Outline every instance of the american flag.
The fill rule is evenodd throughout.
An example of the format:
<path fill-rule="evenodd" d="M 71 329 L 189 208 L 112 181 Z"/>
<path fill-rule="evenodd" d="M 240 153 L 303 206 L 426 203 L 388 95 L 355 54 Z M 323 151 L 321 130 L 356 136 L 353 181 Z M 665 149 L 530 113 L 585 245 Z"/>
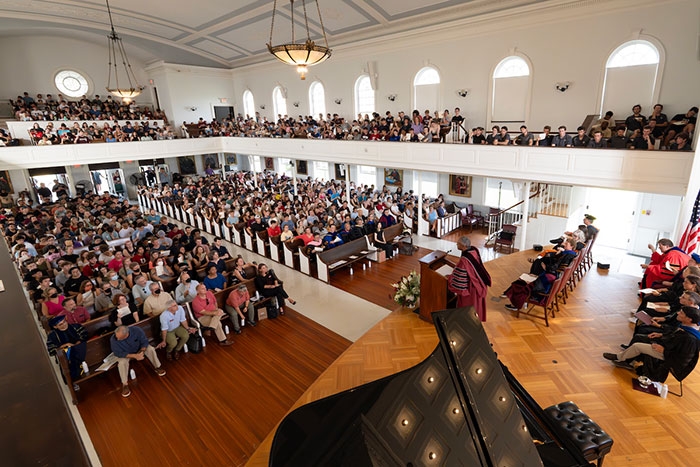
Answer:
<path fill-rule="evenodd" d="M 692 253 L 697 249 L 700 235 L 700 190 L 695 201 L 689 222 L 679 242 L 678 247 L 685 251 L 688 255 Z"/>

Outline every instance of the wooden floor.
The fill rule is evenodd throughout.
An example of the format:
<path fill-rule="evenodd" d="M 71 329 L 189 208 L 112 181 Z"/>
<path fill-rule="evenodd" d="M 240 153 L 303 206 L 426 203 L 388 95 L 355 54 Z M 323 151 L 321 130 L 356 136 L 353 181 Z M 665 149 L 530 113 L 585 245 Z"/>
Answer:
<path fill-rule="evenodd" d="M 244 327 L 241 335 L 233 335 L 234 345 L 225 348 L 211 343 L 199 354 L 185 354 L 179 362 L 162 362 L 168 374 L 160 379 L 144 361 L 131 365 L 137 371 L 137 379 L 131 384 L 132 394 L 128 399 L 121 398 L 119 377 L 116 370 L 92 379 L 81 385 L 81 402 L 78 407 L 92 440 L 104 466 L 145 465 L 214 465 L 218 466 L 243 465 L 265 437 L 309 386 L 351 343 L 347 340 L 289 309 L 285 316 L 272 320 L 263 320 L 254 328 Z"/>
<path fill-rule="evenodd" d="M 605 459 L 605 466 L 696 466 L 700 457 L 700 376 L 697 369 L 684 383 L 685 394 L 682 399 L 669 395 L 667 400 L 635 391 L 631 387 L 632 373 L 614 367 L 600 355 L 606 351 L 615 351 L 631 338 L 631 324 L 627 321 L 630 309 L 638 304 L 635 294 L 637 277 L 591 270 L 573 294 L 572 298 L 547 328 L 542 321 L 523 317 L 517 319 L 502 306 L 506 303 L 498 297 L 520 273 L 528 270 L 531 251 L 506 255 L 486 264 L 494 283 L 489 292 L 486 331 L 499 357 L 543 407 L 572 399 L 616 440 L 612 451 Z M 300 398 L 294 407 L 411 367 L 431 353 L 438 341 L 433 327 L 408 310 L 398 308 L 350 347 Z M 391 293 L 389 283 L 417 266 L 418 255 L 389 262 L 391 270 L 355 274 L 350 278 L 335 277 L 333 283 L 370 300 L 383 300 L 382 295 Z M 266 466 L 273 431 L 247 464 L 251 466 Z M 669 384 L 677 390 L 679 384 L 669 377 Z"/>

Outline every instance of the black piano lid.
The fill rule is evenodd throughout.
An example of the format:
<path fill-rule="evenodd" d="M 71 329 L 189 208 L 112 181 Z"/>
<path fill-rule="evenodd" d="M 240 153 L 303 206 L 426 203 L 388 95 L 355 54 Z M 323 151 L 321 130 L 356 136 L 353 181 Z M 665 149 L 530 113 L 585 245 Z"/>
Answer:
<path fill-rule="evenodd" d="M 282 421 L 274 437 L 269 460 L 269 466 L 432 466 L 491 466 L 506 467 L 543 465 L 512 392 L 480 322 L 472 308 L 440 311 L 432 315 L 440 341 L 435 351 L 421 363 L 405 371 L 308 404 L 293 411 Z"/>

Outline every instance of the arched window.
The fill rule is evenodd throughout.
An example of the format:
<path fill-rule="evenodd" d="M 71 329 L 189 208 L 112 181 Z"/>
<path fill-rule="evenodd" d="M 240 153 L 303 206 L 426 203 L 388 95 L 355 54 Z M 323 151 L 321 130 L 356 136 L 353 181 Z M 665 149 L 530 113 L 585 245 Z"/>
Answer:
<path fill-rule="evenodd" d="M 254 98 L 252 92 L 246 89 L 243 94 L 243 102 L 244 112 L 246 116 L 251 118 L 255 118 L 255 107 Z"/>
<path fill-rule="evenodd" d="M 355 113 L 364 115 L 365 113 L 371 115 L 375 110 L 375 93 L 371 85 L 371 81 L 368 75 L 363 75 L 358 78 L 355 84 Z"/>
<path fill-rule="evenodd" d="M 529 98 L 530 92 L 530 80 L 531 70 L 526 60 L 519 56 L 512 55 L 505 58 L 498 63 L 493 72 L 491 102 L 491 122 L 508 123 L 521 123 L 527 120 Z"/>
<path fill-rule="evenodd" d="M 499 63 L 494 71 L 494 78 L 507 78 L 514 77 L 529 76 L 530 72 L 529 67 L 525 61 L 521 57 L 515 56 L 511 56 L 504 59 Z"/>
<path fill-rule="evenodd" d="M 650 42 L 645 40 L 634 40 L 625 43 L 616 48 L 610 55 L 606 63 L 605 77 L 600 109 L 601 113 L 610 110 L 614 112 L 616 119 L 624 119 L 630 112 L 633 106 L 637 104 L 642 105 L 642 114 L 648 114 L 655 100 L 656 84 L 659 80 L 661 56 L 658 48 Z"/>
<path fill-rule="evenodd" d="M 316 81 L 311 84 L 309 88 L 309 92 L 310 114 L 316 119 L 321 113 L 325 119 L 326 112 L 325 93 L 323 83 Z"/>
<path fill-rule="evenodd" d="M 439 109 L 440 76 L 437 70 L 432 67 L 425 67 L 418 71 L 414 78 L 413 86 L 414 94 L 414 107 L 420 111 L 429 110 L 432 112 Z"/>
<path fill-rule="evenodd" d="M 274 121 L 277 121 L 279 117 L 278 116 L 284 117 L 287 113 L 287 104 L 285 95 L 281 86 L 276 86 L 273 91 L 272 96 L 274 112 Z"/>

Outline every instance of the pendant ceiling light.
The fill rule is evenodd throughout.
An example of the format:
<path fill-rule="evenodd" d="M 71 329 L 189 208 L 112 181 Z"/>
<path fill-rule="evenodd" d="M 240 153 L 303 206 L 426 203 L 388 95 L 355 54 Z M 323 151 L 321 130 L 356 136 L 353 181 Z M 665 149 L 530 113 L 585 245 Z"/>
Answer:
<path fill-rule="evenodd" d="M 270 40 L 267 45 L 269 52 L 281 61 L 292 66 L 296 66 L 302 80 L 304 80 L 309 66 L 315 65 L 324 61 L 331 56 L 331 49 L 328 48 L 328 43 L 318 1 L 319 0 L 313 0 L 316 4 L 322 33 L 325 46 L 317 45 L 310 37 L 308 18 L 306 9 L 305 0 L 301 0 L 303 8 L 304 21 L 306 32 L 306 41 L 297 43 L 295 39 L 294 0 L 290 0 L 291 24 L 291 42 L 277 45 L 272 45 L 277 0 L 274 0 L 272 19 L 270 35 Z"/>
<path fill-rule="evenodd" d="M 144 88 L 144 86 L 139 85 L 132 70 L 120 36 L 115 31 L 112 19 L 111 11 L 108 0 L 106 0 L 111 30 L 111 32 L 108 36 L 109 56 L 109 71 L 107 87 L 106 88 L 109 93 L 128 102 L 140 94 Z M 118 58 L 121 62 L 122 66 L 122 70 L 119 69 Z M 120 74 L 123 79 L 120 84 Z"/>

